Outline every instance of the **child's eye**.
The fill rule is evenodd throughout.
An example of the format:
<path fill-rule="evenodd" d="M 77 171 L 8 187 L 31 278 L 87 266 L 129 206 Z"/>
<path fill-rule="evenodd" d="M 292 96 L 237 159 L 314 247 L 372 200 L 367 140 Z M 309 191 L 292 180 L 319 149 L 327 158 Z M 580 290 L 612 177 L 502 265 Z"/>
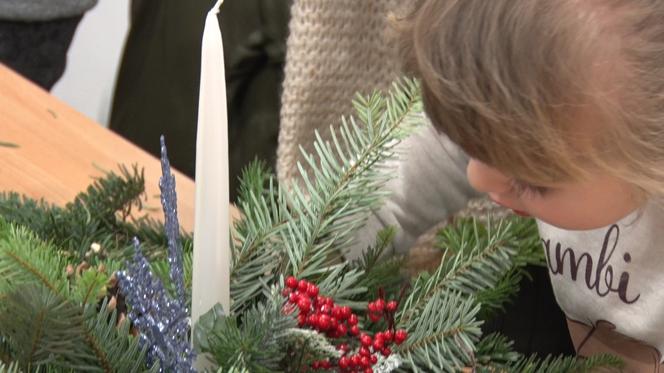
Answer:
<path fill-rule="evenodd" d="M 533 197 L 541 197 L 549 191 L 549 188 L 541 186 L 535 186 L 519 180 L 515 179 L 510 179 L 510 185 L 512 192 L 516 194 L 519 197 L 526 197 L 524 198 Z"/>

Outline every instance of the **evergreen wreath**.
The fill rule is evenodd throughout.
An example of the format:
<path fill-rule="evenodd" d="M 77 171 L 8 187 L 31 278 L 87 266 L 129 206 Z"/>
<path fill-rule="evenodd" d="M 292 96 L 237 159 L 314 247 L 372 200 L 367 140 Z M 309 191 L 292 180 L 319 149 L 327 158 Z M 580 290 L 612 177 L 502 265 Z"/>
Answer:
<path fill-rule="evenodd" d="M 177 216 L 165 206 L 175 203 L 174 185 L 165 154 L 162 199 L 167 214 L 165 226 L 150 219 L 128 220 L 130 209 L 140 208 L 145 181 L 137 166 L 101 178 L 63 208 L 10 193 L 0 194 L 0 372 L 99 371 L 103 372 L 192 371 L 193 352 L 188 348 L 191 337 L 197 350 L 220 372 L 390 371 L 573 372 L 620 366 L 619 359 L 607 355 L 584 359 L 553 357 L 539 359 L 514 353 L 511 342 L 499 334 L 481 335 L 482 322 L 502 307 L 517 290 L 525 265 L 544 262 L 534 221 L 517 217 L 495 220 L 458 219 L 438 233 L 436 243 L 444 257 L 437 269 L 410 279 L 398 275 L 404 259 L 385 253 L 395 231 L 391 227 L 382 231 L 360 259 L 348 262 L 343 255 L 371 210 L 378 207 L 385 194 L 382 187 L 389 178 L 384 161 L 395 156 L 395 145 L 424 120 L 418 84 L 403 79 L 388 93 L 355 98 L 355 115 L 344 119 L 327 142 L 317 135 L 314 154 L 305 154 L 308 170 L 300 165 L 301 182 L 280 186 L 263 164 L 255 162 L 244 170 L 238 204 L 243 216 L 232 231 L 231 310 L 215 306 L 190 331 L 186 325 L 191 298 L 192 236 L 178 236 Z"/>

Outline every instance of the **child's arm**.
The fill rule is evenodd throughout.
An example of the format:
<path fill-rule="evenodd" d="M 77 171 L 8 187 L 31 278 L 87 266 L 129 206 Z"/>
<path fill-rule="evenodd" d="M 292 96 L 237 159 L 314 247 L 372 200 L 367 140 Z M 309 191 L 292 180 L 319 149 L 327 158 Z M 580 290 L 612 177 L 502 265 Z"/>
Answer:
<path fill-rule="evenodd" d="M 465 207 L 469 199 L 479 196 L 470 186 L 466 178 L 466 167 L 468 158 L 459 147 L 452 143 L 445 135 L 437 133 L 431 125 L 427 124 L 397 146 L 398 158 L 389 165 L 393 177 L 386 186 L 390 193 L 381 209 L 373 212 L 364 228 L 358 232 L 357 240 L 348 257 L 355 258 L 367 247 L 374 243 L 377 231 L 388 226 L 397 227 L 397 232 L 393 245 L 395 252 L 405 253 L 419 236 L 447 217 Z"/>

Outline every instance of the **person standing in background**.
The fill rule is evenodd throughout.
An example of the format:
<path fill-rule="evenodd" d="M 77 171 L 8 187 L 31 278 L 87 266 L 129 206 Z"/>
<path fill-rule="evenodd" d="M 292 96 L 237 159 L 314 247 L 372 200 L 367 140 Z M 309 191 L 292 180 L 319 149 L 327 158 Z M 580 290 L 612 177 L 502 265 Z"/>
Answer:
<path fill-rule="evenodd" d="M 50 90 L 64 72 L 67 58 L 67 53 L 75 31 L 85 12 L 96 5 L 97 0 L 1 0 L 0 5 L 0 62 L 6 65 L 45 89 Z"/>
<path fill-rule="evenodd" d="M 211 0 L 190 1 L 170 0 L 133 0 L 131 4 L 131 24 L 122 60 L 111 111 L 110 128 L 152 154 L 159 155 L 159 135 L 164 134 L 168 143 L 171 162 L 177 169 L 192 177 L 195 169 L 196 126 L 200 67 L 200 47 L 206 13 L 215 2 Z M 256 157 L 274 166 L 279 126 L 279 101 L 291 0 L 245 0 L 225 2 L 219 14 L 224 40 L 228 95 L 231 200 L 235 200 L 235 193 L 242 168 Z"/>

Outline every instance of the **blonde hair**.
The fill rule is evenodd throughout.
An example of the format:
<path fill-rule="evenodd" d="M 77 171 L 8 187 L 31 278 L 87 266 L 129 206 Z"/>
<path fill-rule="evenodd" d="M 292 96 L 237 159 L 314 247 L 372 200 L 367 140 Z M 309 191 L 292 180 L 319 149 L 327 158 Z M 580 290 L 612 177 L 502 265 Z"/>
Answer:
<path fill-rule="evenodd" d="M 585 178 L 590 170 L 601 170 L 631 183 L 647 195 L 664 195 L 664 1 L 656 0 L 417 0 L 414 9 L 396 22 L 407 69 L 420 79 L 425 109 L 435 126 L 463 148 L 469 155 L 525 181 L 540 185 Z M 596 113 L 593 127 L 579 122 L 579 114 L 584 112 Z"/>

